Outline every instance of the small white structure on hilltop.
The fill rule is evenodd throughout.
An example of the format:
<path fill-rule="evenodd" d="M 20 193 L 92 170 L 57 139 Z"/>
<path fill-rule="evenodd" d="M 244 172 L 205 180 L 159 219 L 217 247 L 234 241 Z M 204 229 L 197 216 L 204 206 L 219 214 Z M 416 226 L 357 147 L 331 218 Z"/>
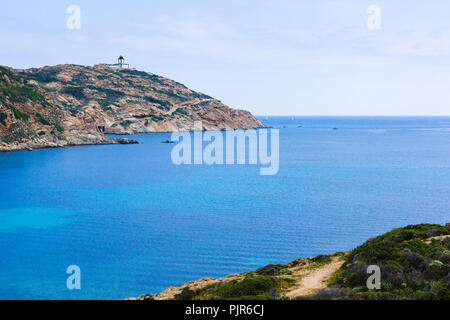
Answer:
<path fill-rule="evenodd" d="M 125 69 L 129 69 L 129 64 L 125 63 L 125 60 L 123 56 L 121 54 L 118 59 L 118 63 L 116 64 L 107 64 L 109 67 Z"/>

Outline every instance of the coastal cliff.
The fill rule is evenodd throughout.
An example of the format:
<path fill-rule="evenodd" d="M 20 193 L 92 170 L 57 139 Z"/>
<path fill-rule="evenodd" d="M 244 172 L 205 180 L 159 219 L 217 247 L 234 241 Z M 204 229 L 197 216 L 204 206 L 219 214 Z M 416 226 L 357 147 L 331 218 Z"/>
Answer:
<path fill-rule="evenodd" d="M 73 65 L 60 65 L 32 69 L 18 70 L 0 66 L 0 151 L 8 151 L 90 144 L 137 143 L 129 139 L 109 139 L 103 134 L 128 134 L 158 132 L 192 131 L 194 121 L 201 121 L 205 130 L 249 129 L 263 127 L 262 123 L 247 111 L 232 109 L 215 99 L 204 94 L 193 91 L 181 84 L 166 78 L 133 69 L 119 69 L 100 64 L 92 67 Z"/>
<path fill-rule="evenodd" d="M 39 148 L 59 147 L 77 145 L 100 144 L 134 143 L 132 139 L 109 139 L 96 129 L 87 125 L 80 119 L 72 115 L 66 110 L 53 102 L 45 92 L 39 88 L 26 83 L 26 81 L 11 69 L 0 67 L 0 151 L 29 150 Z"/>
<path fill-rule="evenodd" d="M 205 129 L 211 130 L 249 129 L 263 127 L 262 123 L 246 111 L 232 109 L 215 99 L 202 93 L 198 93 L 175 81 L 153 74 L 131 69 L 124 69 L 112 68 L 105 65 L 98 65 L 91 67 L 72 65 L 60 65 L 38 69 L 18 70 L 18 73 L 34 86 L 38 86 L 48 94 L 56 104 L 67 110 L 87 124 L 101 126 L 105 133 L 128 134 L 158 132 L 191 131 L 193 127 L 193 122 L 201 120 Z"/>
<path fill-rule="evenodd" d="M 314 258 L 301 258 L 284 265 L 269 265 L 254 271 L 228 276 L 220 279 L 206 278 L 191 282 L 179 287 L 171 287 L 157 295 L 145 295 L 128 300 L 254 300 L 279 299 L 351 300 L 380 299 L 397 300 L 401 299 L 418 300 L 450 300 L 450 224 L 442 225 L 423 224 L 395 229 L 385 234 L 369 240 L 362 245 L 348 252 L 340 252 L 330 255 L 321 255 Z M 380 288 L 376 290 L 367 288 L 367 280 L 372 273 L 368 273 L 368 267 L 376 265 L 380 270 Z"/>

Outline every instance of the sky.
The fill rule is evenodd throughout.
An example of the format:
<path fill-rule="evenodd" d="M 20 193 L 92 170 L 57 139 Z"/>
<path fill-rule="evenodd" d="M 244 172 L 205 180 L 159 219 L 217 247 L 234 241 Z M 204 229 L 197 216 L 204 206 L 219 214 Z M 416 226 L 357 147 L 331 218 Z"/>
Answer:
<path fill-rule="evenodd" d="M 119 55 L 123 55 L 131 67 L 174 79 L 197 91 L 213 96 L 233 108 L 246 109 L 257 115 L 338 115 L 342 116 L 357 115 L 450 115 L 450 0 L 313 0 L 279 0 L 275 1 L 253 0 L 173 0 L 125 1 L 45 0 L 35 1 L 16 0 L 2 3 L 0 14 L 0 64 L 18 68 L 27 68 L 69 63 L 83 65 L 94 65 L 100 63 L 115 63 Z M 67 20 L 73 15 L 66 10 L 71 4 L 80 7 L 80 29 L 67 28 Z M 367 10 L 375 4 L 377 11 Z"/>

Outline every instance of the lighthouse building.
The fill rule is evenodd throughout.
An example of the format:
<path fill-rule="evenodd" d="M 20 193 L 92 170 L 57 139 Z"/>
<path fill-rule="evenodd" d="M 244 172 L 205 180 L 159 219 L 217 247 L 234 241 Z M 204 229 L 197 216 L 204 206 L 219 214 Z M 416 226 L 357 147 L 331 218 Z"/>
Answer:
<path fill-rule="evenodd" d="M 109 67 L 125 69 L 129 69 L 129 64 L 125 63 L 125 60 L 123 56 L 121 55 L 118 59 L 118 63 L 116 64 L 108 64 Z"/>

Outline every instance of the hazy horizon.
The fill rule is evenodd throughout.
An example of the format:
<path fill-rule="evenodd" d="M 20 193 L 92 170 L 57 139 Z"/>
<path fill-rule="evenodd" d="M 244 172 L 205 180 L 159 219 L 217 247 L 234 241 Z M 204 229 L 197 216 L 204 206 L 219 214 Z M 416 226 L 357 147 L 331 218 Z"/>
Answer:
<path fill-rule="evenodd" d="M 184 84 L 192 89 L 213 96 L 231 107 L 248 110 L 256 115 L 289 116 L 449 116 L 450 91 L 447 87 L 450 82 L 450 23 L 447 16 L 450 4 L 442 0 L 427 4 L 417 0 L 406 2 L 351 0 L 321 0 L 310 3 L 286 0 L 277 2 L 249 0 L 213 3 L 203 0 L 187 3 L 178 0 L 147 3 L 128 1 L 125 7 L 118 1 L 103 1 L 89 2 L 85 0 L 51 2 L 47 0 L 36 2 L 19 0 L 12 3 L 5 3 L 0 17 L 0 39 L 4 45 L 0 49 L 0 64 L 16 68 L 27 68 L 69 63 L 90 66 L 101 63 L 114 63 L 119 55 L 124 55 L 131 67 L 170 78 Z M 71 5 L 76 5 L 81 9 L 80 29 L 71 30 L 66 26 L 69 16 L 66 9 Z M 375 4 L 380 10 L 380 29 L 369 29 L 366 22 L 373 16 L 368 8 Z"/>

